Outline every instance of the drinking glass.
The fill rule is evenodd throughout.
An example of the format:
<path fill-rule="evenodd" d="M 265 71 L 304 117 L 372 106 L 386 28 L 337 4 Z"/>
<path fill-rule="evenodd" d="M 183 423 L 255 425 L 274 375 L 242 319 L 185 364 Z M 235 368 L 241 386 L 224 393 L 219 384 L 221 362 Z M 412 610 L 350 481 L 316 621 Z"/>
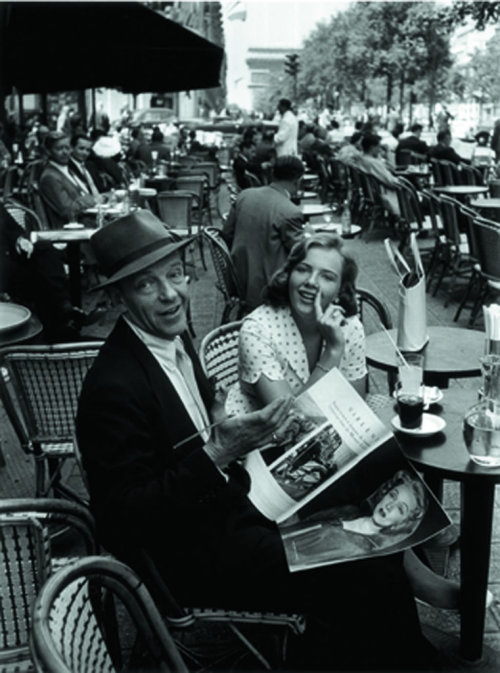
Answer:
<path fill-rule="evenodd" d="M 408 354 L 405 358 L 405 363 L 398 366 L 398 382 L 396 390 L 396 398 L 401 427 L 411 429 L 417 429 L 421 427 L 424 407 L 423 366 L 423 356 L 420 354 Z"/>

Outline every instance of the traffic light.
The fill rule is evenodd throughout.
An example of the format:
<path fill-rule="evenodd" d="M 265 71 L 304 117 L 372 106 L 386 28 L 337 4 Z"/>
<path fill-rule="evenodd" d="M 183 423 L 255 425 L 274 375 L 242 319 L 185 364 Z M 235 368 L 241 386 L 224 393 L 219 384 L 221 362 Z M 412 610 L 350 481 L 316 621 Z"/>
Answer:
<path fill-rule="evenodd" d="M 287 54 L 285 58 L 284 68 L 286 73 L 295 77 L 297 73 L 300 68 L 299 61 L 298 63 L 299 55 L 295 53 L 293 54 Z"/>

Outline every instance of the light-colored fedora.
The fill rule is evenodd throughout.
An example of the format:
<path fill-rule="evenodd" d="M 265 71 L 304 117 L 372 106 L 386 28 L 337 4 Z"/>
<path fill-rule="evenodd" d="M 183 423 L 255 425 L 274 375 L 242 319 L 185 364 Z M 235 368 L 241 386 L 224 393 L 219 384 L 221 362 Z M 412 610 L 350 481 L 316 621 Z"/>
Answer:
<path fill-rule="evenodd" d="M 101 270 L 108 279 L 92 289 L 96 290 L 105 287 L 145 269 L 189 244 L 193 237 L 180 241 L 170 234 L 162 222 L 148 210 L 136 210 L 111 222 L 100 229 L 90 238 L 90 244 Z"/>

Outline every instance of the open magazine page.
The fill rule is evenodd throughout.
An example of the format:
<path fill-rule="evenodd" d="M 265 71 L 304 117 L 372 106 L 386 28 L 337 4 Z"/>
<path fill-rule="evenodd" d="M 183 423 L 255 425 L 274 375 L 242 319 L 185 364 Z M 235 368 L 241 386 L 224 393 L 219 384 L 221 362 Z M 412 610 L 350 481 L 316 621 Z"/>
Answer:
<path fill-rule="evenodd" d="M 279 526 L 289 567 L 292 572 L 353 560 L 398 552 L 422 543 L 450 524 L 450 520 L 438 501 L 426 486 L 418 474 L 410 465 L 400 450 L 395 438 L 391 438 L 374 451 L 368 452 L 350 470 L 317 497 L 300 506 L 295 513 Z"/>
<path fill-rule="evenodd" d="M 253 452 L 247 458 L 245 466 L 251 477 L 251 485 L 249 496 L 254 505 L 269 518 L 279 522 L 285 520 L 338 479 L 367 453 L 372 451 L 393 435 L 371 410 L 338 370 L 334 368 L 310 388 L 298 397 L 293 408 L 294 420 L 290 440 L 284 440 L 276 456 L 276 448 Z"/>

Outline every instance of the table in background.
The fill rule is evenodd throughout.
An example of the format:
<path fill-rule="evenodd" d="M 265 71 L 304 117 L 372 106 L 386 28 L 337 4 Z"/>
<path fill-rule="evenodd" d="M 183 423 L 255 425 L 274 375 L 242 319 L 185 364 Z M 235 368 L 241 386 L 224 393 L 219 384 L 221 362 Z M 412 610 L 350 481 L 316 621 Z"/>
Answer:
<path fill-rule="evenodd" d="M 354 224 L 350 224 L 350 229 L 348 233 L 342 233 L 342 223 L 322 222 L 319 223 L 313 223 L 308 225 L 313 229 L 315 233 L 335 233 L 345 239 L 352 239 L 358 236 L 362 232 L 361 226 Z"/>
<path fill-rule="evenodd" d="M 468 201 L 470 197 L 474 197 L 488 192 L 489 187 L 485 186 L 471 185 L 451 185 L 447 186 L 436 186 L 432 189 L 440 194 L 442 194 L 459 199 L 460 200 Z"/>
<path fill-rule="evenodd" d="M 80 247 L 81 243 L 88 242 L 96 229 L 90 228 L 80 228 L 78 229 L 66 229 L 35 231 L 31 232 L 31 240 L 34 244 L 38 241 L 49 241 L 53 243 L 63 243 L 67 244 L 66 252 L 69 271 L 69 284 L 70 296 L 72 304 L 81 308 L 82 303 L 81 280 L 81 266 Z"/>
<path fill-rule="evenodd" d="M 430 326 L 428 329 L 429 341 L 422 351 L 424 355 L 424 382 L 428 385 L 437 385 L 442 388 L 447 388 L 449 378 L 459 378 L 480 376 L 481 372 L 479 359 L 484 353 L 484 333 L 479 331 L 456 327 Z M 366 357 L 368 364 L 385 371 L 397 374 L 398 362 L 394 347 L 384 330 L 366 336 Z M 392 329 L 389 333 L 396 343 L 397 337 L 397 329 Z"/>
<path fill-rule="evenodd" d="M 43 326 L 38 317 L 32 313 L 29 320 L 24 324 L 18 327 L 0 332 L 0 347 L 4 347 L 33 341 L 36 337 L 40 335 L 43 330 Z"/>
<path fill-rule="evenodd" d="M 495 485 L 500 483 L 500 468 L 484 468 L 470 460 L 462 435 L 464 413 L 477 401 L 477 391 L 469 389 L 452 388 L 444 391 L 443 399 L 429 410 L 446 419 L 446 429 L 432 436 L 424 438 L 396 432 L 404 453 L 416 468 L 424 473 L 426 481 L 437 497 L 441 499 L 443 478 L 459 482 L 461 486 L 461 516 L 460 539 L 461 574 L 460 585 L 461 621 L 460 630 L 460 655 L 469 662 L 476 661 L 482 657 L 485 614 L 485 606 L 490 558 L 495 489 Z M 375 409 L 375 413 L 388 424 L 396 412 L 392 403 Z"/>
<path fill-rule="evenodd" d="M 300 204 L 299 207 L 305 219 L 308 220 L 312 217 L 319 216 L 327 214 L 332 214 L 332 209 L 329 205 L 325 204 Z"/>
<path fill-rule="evenodd" d="M 485 198 L 483 199 L 476 199 L 471 201 L 469 205 L 473 208 L 479 211 L 480 215 L 500 223 L 500 198 Z"/>

